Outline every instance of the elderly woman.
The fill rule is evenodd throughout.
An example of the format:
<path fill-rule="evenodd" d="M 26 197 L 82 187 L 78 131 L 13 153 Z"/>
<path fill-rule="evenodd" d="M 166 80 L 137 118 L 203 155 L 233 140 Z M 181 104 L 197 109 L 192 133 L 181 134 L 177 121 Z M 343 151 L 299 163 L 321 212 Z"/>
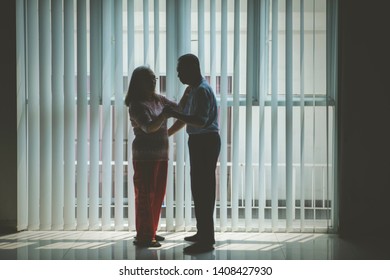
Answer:
<path fill-rule="evenodd" d="M 143 247 L 161 247 L 159 241 L 163 241 L 164 237 L 156 235 L 159 221 L 162 203 L 166 192 L 168 152 L 168 143 L 167 122 L 165 114 L 163 112 L 165 107 L 177 107 L 176 103 L 155 92 L 157 78 L 154 73 L 150 68 L 144 66 L 140 66 L 133 71 L 125 101 L 125 103 L 129 108 L 130 121 L 134 131 L 135 138 L 132 144 L 132 148 L 134 175 L 135 200 L 136 216 L 136 229 L 137 233 L 134 244 Z"/>

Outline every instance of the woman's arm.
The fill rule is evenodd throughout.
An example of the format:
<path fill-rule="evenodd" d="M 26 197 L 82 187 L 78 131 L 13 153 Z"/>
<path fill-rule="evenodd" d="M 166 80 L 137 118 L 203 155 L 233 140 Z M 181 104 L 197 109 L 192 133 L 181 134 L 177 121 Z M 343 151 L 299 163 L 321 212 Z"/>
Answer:
<path fill-rule="evenodd" d="M 152 133 L 157 131 L 161 126 L 166 119 L 165 115 L 162 112 L 156 119 L 146 124 L 142 125 L 140 125 L 140 128 L 146 133 Z"/>

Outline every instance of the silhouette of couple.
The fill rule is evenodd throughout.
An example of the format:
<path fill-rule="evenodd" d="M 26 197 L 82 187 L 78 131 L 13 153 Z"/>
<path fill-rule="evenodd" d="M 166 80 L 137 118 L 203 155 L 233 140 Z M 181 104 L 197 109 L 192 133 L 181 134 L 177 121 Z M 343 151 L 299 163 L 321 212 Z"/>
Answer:
<path fill-rule="evenodd" d="M 156 234 L 158 226 L 162 204 L 166 191 L 168 156 L 168 137 L 185 127 L 188 134 L 188 144 L 190 159 L 191 183 L 191 190 L 194 203 L 197 231 L 195 235 L 183 238 L 193 244 L 184 248 L 184 254 L 195 254 L 214 250 L 215 243 L 213 214 L 215 204 L 216 182 L 215 171 L 221 143 L 219 133 L 217 104 L 214 91 L 202 75 L 198 58 L 192 54 L 186 54 L 178 58 L 177 69 L 179 81 L 188 86 L 178 104 L 155 92 L 157 78 L 154 73 L 149 67 L 141 66 L 133 71 L 125 101 L 125 103 L 129 108 L 130 121 L 133 128 L 135 137 L 132 144 L 136 217 L 136 229 L 137 233 L 133 243 L 137 246 L 144 247 L 160 247 L 165 238 Z M 171 127 L 167 128 L 167 119 L 172 117 L 176 120 Z"/>

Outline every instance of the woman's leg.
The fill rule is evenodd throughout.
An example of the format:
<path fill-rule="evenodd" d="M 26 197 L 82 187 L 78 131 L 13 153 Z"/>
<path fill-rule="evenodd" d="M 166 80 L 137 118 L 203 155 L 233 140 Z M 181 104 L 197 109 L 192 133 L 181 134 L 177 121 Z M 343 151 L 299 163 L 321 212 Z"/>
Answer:
<path fill-rule="evenodd" d="M 133 161 L 134 173 L 133 182 L 134 180 L 135 202 L 136 222 L 137 240 L 138 242 L 151 241 L 154 237 L 154 223 L 152 209 L 151 205 L 153 198 L 154 194 L 152 191 L 153 182 L 151 174 L 153 165 L 152 162 L 144 161 Z"/>
<path fill-rule="evenodd" d="M 161 211 L 162 205 L 165 195 L 166 191 L 167 173 L 167 165 L 168 167 L 167 161 L 157 161 L 153 171 L 154 185 L 155 189 L 154 190 L 154 201 L 152 202 L 153 216 L 154 233 L 156 233 L 157 229 L 158 229 Z"/>

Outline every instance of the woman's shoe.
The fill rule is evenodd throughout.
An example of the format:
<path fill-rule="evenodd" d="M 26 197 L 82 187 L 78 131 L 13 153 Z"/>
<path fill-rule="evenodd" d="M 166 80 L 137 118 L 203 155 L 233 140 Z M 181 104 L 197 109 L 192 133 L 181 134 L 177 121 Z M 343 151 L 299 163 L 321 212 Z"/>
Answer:
<path fill-rule="evenodd" d="M 156 241 L 164 241 L 165 239 L 165 237 L 158 235 L 155 236 Z"/>
<path fill-rule="evenodd" d="M 156 240 L 152 240 L 147 247 L 152 247 L 157 248 L 163 246 Z"/>
<path fill-rule="evenodd" d="M 134 239 L 133 244 L 139 247 L 155 248 L 163 246 L 156 240 L 148 241 L 141 241 L 135 240 Z"/>
<path fill-rule="evenodd" d="M 155 238 L 156 241 L 164 241 L 165 239 L 165 237 L 158 235 L 156 235 Z M 135 242 L 137 239 L 136 235 L 134 238 Z"/>

